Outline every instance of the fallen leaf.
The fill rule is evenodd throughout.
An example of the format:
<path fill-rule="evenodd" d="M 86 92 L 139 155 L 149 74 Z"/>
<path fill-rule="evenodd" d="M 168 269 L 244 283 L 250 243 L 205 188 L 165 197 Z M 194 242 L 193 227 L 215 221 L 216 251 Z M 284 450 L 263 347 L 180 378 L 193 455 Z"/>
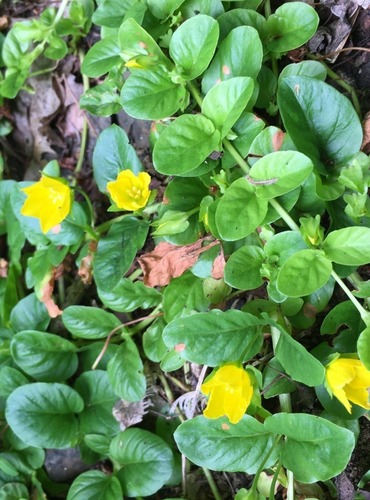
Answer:
<path fill-rule="evenodd" d="M 81 263 L 77 274 L 81 277 L 81 281 L 86 285 L 91 284 L 92 280 L 92 271 L 93 267 L 92 265 L 95 253 L 97 246 L 97 242 L 92 240 L 91 240 L 88 247 L 88 254 L 81 259 Z"/>
<path fill-rule="evenodd" d="M 203 238 L 194 243 L 184 246 L 178 246 L 165 242 L 161 242 L 153 251 L 143 255 L 138 260 L 144 274 L 144 284 L 151 287 L 158 286 L 164 286 L 168 284 L 172 278 L 179 277 L 196 262 L 201 253 L 218 244 L 218 241 L 214 241 L 208 245 L 202 247 Z"/>
<path fill-rule="evenodd" d="M 8 274 L 8 263 L 5 259 L 1 258 L 0 259 L 0 278 L 6 278 Z"/>
<path fill-rule="evenodd" d="M 46 277 L 46 281 L 42 284 L 40 301 L 44 303 L 48 313 L 51 318 L 55 318 L 62 314 L 62 310 L 58 307 L 54 300 L 52 296 L 54 288 L 55 280 L 62 276 L 63 272 L 63 266 L 61 265 L 56 268 L 53 268 L 52 272 Z"/>
<path fill-rule="evenodd" d="M 223 250 L 221 246 L 221 250 L 220 253 L 215 259 L 213 263 L 212 268 L 211 277 L 215 279 L 220 279 L 224 277 L 224 270 L 226 263 Z"/>
<path fill-rule="evenodd" d="M 363 139 L 361 147 L 361 149 L 365 154 L 369 154 L 370 152 L 370 112 L 368 112 L 365 116 L 363 122 L 362 121 L 363 135 Z"/>

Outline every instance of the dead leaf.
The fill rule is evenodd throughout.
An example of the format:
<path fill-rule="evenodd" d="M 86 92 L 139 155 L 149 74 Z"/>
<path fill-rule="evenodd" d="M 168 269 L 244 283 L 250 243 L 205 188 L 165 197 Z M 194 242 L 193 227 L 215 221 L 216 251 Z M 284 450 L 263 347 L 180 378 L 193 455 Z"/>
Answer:
<path fill-rule="evenodd" d="M 41 297 L 40 299 L 44 304 L 50 317 L 55 318 L 62 314 L 62 310 L 58 307 L 54 300 L 52 296 L 54 288 L 55 280 L 61 277 L 63 272 L 63 266 L 61 265 L 53 269 L 47 280 L 43 285 L 41 289 Z"/>
<path fill-rule="evenodd" d="M 0 261 L 0 278 L 7 278 L 8 272 L 8 263 L 5 259 L 1 258 Z"/>
<path fill-rule="evenodd" d="M 201 247 L 204 239 L 200 239 L 195 243 L 180 247 L 166 242 L 161 242 L 152 252 L 145 254 L 138 259 L 140 265 L 144 273 L 144 284 L 151 287 L 158 286 L 164 286 L 168 284 L 172 278 L 179 277 L 196 262 L 201 253 L 218 244 L 218 241 L 214 241 L 207 246 Z"/>
<path fill-rule="evenodd" d="M 97 242 L 92 240 L 89 244 L 88 251 L 88 255 L 82 258 L 79 270 L 78 269 L 78 274 L 81 278 L 82 282 L 86 285 L 91 284 L 92 280 L 92 271 L 93 267 L 92 265 L 96 250 L 97 246 Z"/>
<path fill-rule="evenodd" d="M 361 147 L 361 149 L 365 154 L 369 154 L 370 152 L 370 112 L 368 112 L 365 116 L 363 122 L 362 121 L 363 135 L 363 139 Z"/>
<path fill-rule="evenodd" d="M 226 263 L 223 250 L 221 246 L 221 250 L 220 253 L 215 259 L 213 263 L 212 268 L 211 277 L 215 279 L 220 279 L 224 277 L 224 270 Z"/>

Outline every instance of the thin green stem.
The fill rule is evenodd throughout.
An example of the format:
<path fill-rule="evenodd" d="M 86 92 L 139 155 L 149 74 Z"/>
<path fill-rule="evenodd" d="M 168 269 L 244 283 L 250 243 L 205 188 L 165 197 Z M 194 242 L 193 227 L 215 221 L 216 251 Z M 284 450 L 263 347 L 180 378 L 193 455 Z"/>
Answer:
<path fill-rule="evenodd" d="M 275 498 L 275 488 L 278 477 L 282 466 L 281 461 L 279 460 L 271 483 L 269 495 L 269 500 L 274 500 Z"/>
<path fill-rule="evenodd" d="M 235 148 L 230 142 L 228 139 L 223 139 L 223 144 L 225 148 L 230 154 L 246 174 L 249 174 L 250 168 L 248 164 Z"/>
<path fill-rule="evenodd" d="M 368 327 L 370 324 L 370 313 L 364 309 L 364 308 L 353 295 L 349 288 L 347 286 L 334 270 L 333 270 L 331 274 L 350 300 L 354 305 L 359 312 L 362 319 Z"/>
<path fill-rule="evenodd" d="M 75 170 L 75 175 L 79 174 L 82 168 L 86 149 L 87 145 L 88 131 L 88 122 L 85 115 L 84 117 L 81 135 L 81 140 L 79 156 L 77 164 Z M 82 74 L 83 86 L 85 92 L 90 88 L 90 84 L 89 79 L 85 74 Z M 80 64 L 82 66 L 85 54 L 81 48 L 78 52 L 79 56 Z"/>
<path fill-rule="evenodd" d="M 54 19 L 53 26 L 57 25 L 58 23 L 61 19 L 62 18 L 70 0 L 62 0 L 56 15 Z"/>
<path fill-rule="evenodd" d="M 109 220 L 99 225 L 95 228 L 95 231 L 100 235 L 106 232 L 110 229 L 113 224 L 122 221 L 126 216 L 127 218 L 127 214 L 124 214 Z"/>
<path fill-rule="evenodd" d="M 296 223 L 281 205 L 274 199 L 270 199 L 269 202 L 271 206 L 275 209 L 280 216 L 290 228 L 291 229 L 295 231 L 299 231 L 300 229 L 298 225 Z"/>
<path fill-rule="evenodd" d="M 141 268 L 137 269 L 129 276 L 126 278 L 133 282 L 134 281 L 140 276 L 143 272 Z"/>
<path fill-rule="evenodd" d="M 262 472 L 263 471 L 270 456 L 278 444 L 282 436 L 278 435 L 260 465 L 257 471 L 256 472 L 252 485 L 251 490 L 256 494 L 257 489 L 257 485 L 259 477 Z"/>
<path fill-rule="evenodd" d="M 132 330 L 130 334 L 131 336 L 144 329 L 148 326 L 158 317 L 163 315 L 164 314 L 160 312 L 162 308 L 162 304 L 159 304 L 152 312 L 152 313 L 138 323 Z"/>
<path fill-rule="evenodd" d="M 89 210 L 91 219 L 91 225 L 93 229 L 94 227 L 95 220 L 95 216 L 94 209 L 92 203 L 90 199 L 83 189 L 76 187 L 74 187 L 74 190 L 82 195 L 85 200 Z"/>
<path fill-rule="evenodd" d="M 199 92 L 197 87 L 194 83 L 193 81 L 188 81 L 187 84 L 189 90 L 195 100 L 201 109 L 202 105 L 202 98 Z"/>
<path fill-rule="evenodd" d="M 271 16 L 272 10 L 271 12 L 271 7 L 270 0 L 265 0 L 264 7 L 264 11 L 266 19 L 270 16 Z"/>
<path fill-rule="evenodd" d="M 215 499 L 216 500 L 222 500 L 222 497 L 219 492 L 216 484 L 211 473 L 208 469 L 203 467 L 202 469 L 205 476 L 207 480 L 211 490 Z"/>

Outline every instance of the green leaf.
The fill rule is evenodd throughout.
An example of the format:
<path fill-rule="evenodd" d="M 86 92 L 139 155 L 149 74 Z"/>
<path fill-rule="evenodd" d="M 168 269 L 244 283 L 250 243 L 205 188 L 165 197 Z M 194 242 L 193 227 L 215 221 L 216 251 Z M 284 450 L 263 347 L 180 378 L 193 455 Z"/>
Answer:
<path fill-rule="evenodd" d="M 140 401 L 145 396 L 146 388 L 146 379 L 143 372 L 144 368 L 139 352 L 135 344 L 131 339 L 127 338 L 117 351 L 112 359 L 108 363 L 107 371 L 110 382 L 115 393 L 122 399 L 132 402 Z"/>
<path fill-rule="evenodd" d="M 248 179 L 255 187 L 257 196 L 266 199 L 271 199 L 289 192 L 299 186 L 305 181 L 312 171 L 313 167 L 312 161 L 307 156 L 295 151 L 280 151 L 268 154 L 259 160 L 252 166 Z"/>
<path fill-rule="evenodd" d="M 215 85 L 220 82 L 239 76 L 245 76 L 250 77 L 255 80 L 261 68 L 263 52 L 262 45 L 257 30 L 249 26 L 239 26 L 231 31 L 230 33 L 220 45 L 215 57 L 209 67 L 206 71 L 202 80 L 202 90 L 205 95 Z"/>
<path fill-rule="evenodd" d="M 370 228 L 366 227 L 349 227 L 330 232 L 323 243 L 322 247 L 327 258 L 338 264 L 351 265 L 362 265 L 370 262 Z"/>
<path fill-rule="evenodd" d="M 266 242 L 264 249 L 266 255 L 272 263 L 276 266 L 282 267 L 286 260 L 299 250 L 307 249 L 308 247 L 299 231 L 285 231 L 276 234 Z"/>
<path fill-rule="evenodd" d="M 172 82 L 168 73 L 157 67 L 155 71 L 145 70 L 138 70 L 132 74 L 126 81 L 121 92 L 121 102 L 124 109 L 129 115 L 137 119 L 150 120 L 164 119 L 173 115 L 179 108 L 184 106 L 186 97 L 186 90 L 183 85 Z"/>
<path fill-rule="evenodd" d="M 240 178 L 233 182 L 220 200 L 216 210 L 216 222 L 217 228 L 222 238 L 229 241 L 233 241 L 241 239 L 253 232 L 261 223 L 266 216 L 268 205 L 268 201 L 261 198 L 257 198 L 255 194 L 255 188 L 244 178 Z"/>
<path fill-rule="evenodd" d="M 94 260 L 94 277 L 98 289 L 105 291 L 110 291 L 117 285 L 124 274 L 129 270 L 138 251 L 143 247 L 148 233 L 149 225 L 147 221 L 138 219 L 132 216 L 127 216 L 121 221 L 114 224 L 109 231 L 107 235 L 102 237 L 99 241 Z"/>
<path fill-rule="evenodd" d="M 299 47 L 305 43 L 315 34 L 319 21 L 319 17 L 315 10 L 309 5 L 298 1 L 285 4 L 279 7 L 274 14 L 270 15 L 267 20 L 266 27 L 269 37 L 266 44 L 268 50 L 276 54 L 280 54 Z"/>
<path fill-rule="evenodd" d="M 10 395 L 15 389 L 21 386 L 29 383 L 29 380 L 19 371 L 9 366 L 2 366 L 0 370 L 0 396 L 6 397 Z"/>
<path fill-rule="evenodd" d="M 261 423 L 251 416 L 245 415 L 238 424 L 232 425 L 227 418 L 221 418 L 214 420 L 209 420 L 202 416 L 198 416 L 181 424 L 175 432 L 174 437 L 180 451 L 184 455 L 195 464 L 212 470 L 230 472 L 242 472 L 254 475 L 262 464 L 266 467 L 272 466 L 276 459 L 276 452 L 272 453 L 265 463 L 266 455 L 273 445 L 274 436 L 267 431 Z"/>
<path fill-rule="evenodd" d="M 245 108 L 252 95 L 254 85 L 253 80 L 249 77 L 236 77 L 223 82 L 211 88 L 203 100 L 202 109 L 202 113 L 213 122 L 213 123 L 220 132 L 222 140 L 227 134 L 238 119 Z"/>
<path fill-rule="evenodd" d="M 263 249 L 255 245 L 251 245 L 247 246 L 244 246 L 235 251 L 228 259 L 225 268 L 225 282 L 235 288 L 243 290 L 252 290 L 259 287 L 263 284 L 263 280 L 261 276 L 261 267 L 265 259 L 265 255 Z"/>
<path fill-rule="evenodd" d="M 126 12 L 131 6 L 135 0 L 124 0 L 118 3 L 114 0 L 102 0 L 98 2 L 98 7 L 92 16 L 92 20 L 94 24 L 110 27 L 119 27 L 121 24 Z"/>
<path fill-rule="evenodd" d="M 185 0 L 181 6 L 181 12 L 184 17 L 187 18 L 201 14 L 208 15 L 215 18 L 224 13 L 224 8 L 222 4 L 221 0 Z"/>
<path fill-rule="evenodd" d="M 264 398 L 267 399 L 286 393 L 291 393 L 297 389 L 297 384 L 292 381 L 286 374 L 282 366 L 276 358 L 277 357 L 273 357 L 265 367 L 263 371 L 263 385 L 262 389 Z"/>
<path fill-rule="evenodd" d="M 120 431 L 119 424 L 113 416 L 112 411 L 114 405 L 117 400 L 117 397 L 112 388 L 106 371 L 100 370 L 86 371 L 79 376 L 75 383 L 74 388 L 83 399 L 85 406 L 83 411 L 79 414 L 80 426 L 80 431 L 84 434 L 91 434 L 98 433 L 107 436 L 114 436 Z"/>
<path fill-rule="evenodd" d="M 99 189 L 103 193 L 107 192 L 106 186 L 108 182 L 116 180 L 118 175 L 122 170 L 129 169 L 136 175 L 142 170 L 142 166 L 136 154 L 135 150 L 129 143 L 128 137 L 123 129 L 114 124 L 104 130 L 99 136 L 94 150 L 93 159 L 93 165 L 94 177 Z"/>
<path fill-rule="evenodd" d="M 76 391 L 65 385 L 54 383 L 36 383 L 25 385 L 16 389 L 8 398 L 5 411 L 7 422 L 15 434 L 27 444 L 39 448 L 68 448 L 77 438 L 77 420 L 74 413 L 80 413 L 84 406 L 83 401 Z"/>
<path fill-rule="evenodd" d="M 16 334 L 12 339 L 10 346 L 12 356 L 16 364 L 27 374 L 39 381 L 48 382 L 58 382 L 66 380 L 74 374 L 78 367 L 77 349 L 71 342 L 57 335 L 36 331 L 28 330 Z"/>
<path fill-rule="evenodd" d="M 248 360 L 258 352 L 263 342 L 261 327 L 261 322 L 253 315 L 236 310 L 229 310 L 224 312 L 219 310 L 212 310 L 211 312 L 195 314 L 189 316 L 176 319 L 167 325 L 163 332 L 163 339 L 168 348 L 173 349 L 179 353 L 181 357 L 189 361 L 210 366 L 218 366 L 226 362 L 239 361 L 242 355 L 244 360 Z"/>
<path fill-rule="evenodd" d="M 325 481 L 339 474 L 346 466 L 349 460 L 355 444 L 354 436 L 352 432 L 336 425 L 322 418 L 312 415 L 279 413 L 267 418 L 263 426 L 270 432 L 287 436 L 281 444 L 281 458 L 283 466 L 292 471 L 296 479 L 304 483 L 313 483 L 317 481 Z"/>
<path fill-rule="evenodd" d="M 370 327 L 366 327 L 361 333 L 358 339 L 357 344 L 357 349 L 359 358 L 366 368 L 370 371 Z"/>
<path fill-rule="evenodd" d="M 83 94 L 80 99 L 80 107 L 95 115 L 102 116 L 110 116 L 119 112 L 122 108 L 120 98 L 116 91 L 117 89 L 115 83 L 109 80 L 105 82 L 87 90 Z"/>
<path fill-rule="evenodd" d="M 161 488 L 172 475 L 173 467 L 173 456 L 170 448 L 161 438 L 145 430 L 131 428 L 122 432 L 113 439 L 111 443 L 109 455 L 117 462 L 123 466 L 118 472 L 117 476 L 121 484 L 124 496 L 134 497 L 139 496 L 148 496 L 153 494 Z"/>
<path fill-rule="evenodd" d="M 164 54 L 156 42 L 133 18 L 129 18 L 121 24 L 118 36 L 122 56 L 125 61 L 140 55 L 149 57 L 149 64 L 157 67 L 161 64 L 172 66 L 168 58 Z"/>
<path fill-rule="evenodd" d="M 107 475 L 100 471 L 92 470 L 80 474 L 73 482 L 68 492 L 67 500 L 109 500 L 122 498 L 122 489 L 119 480 L 114 475 Z"/>
<path fill-rule="evenodd" d="M 170 175 L 180 175 L 196 168 L 217 148 L 220 138 L 219 130 L 216 130 L 212 122 L 201 114 L 193 115 L 187 115 L 185 114 L 175 119 L 162 133 L 155 144 L 153 152 L 153 159 L 154 165 L 157 171 L 163 174 Z"/>
<path fill-rule="evenodd" d="M 250 26 L 254 28 L 258 31 L 261 40 L 265 39 L 266 31 L 265 27 L 266 23 L 266 20 L 264 16 L 252 9 L 256 9 L 261 0 L 249 0 L 248 3 L 244 0 L 242 4 L 238 4 L 241 8 L 233 8 L 217 18 L 220 28 L 220 42 L 235 28 L 239 26 Z"/>
<path fill-rule="evenodd" d="M 278 273 L 277 282 L 278 291 L 290 297 L 299 297 L 311 294 L 324 285 L 329 280 L 332 269 L 332 264 L 326 257 L 323 251 L 319 250 L 308 249 L 298 251 L 288 258 Z"/>
<path fill-rule="evenodd" d="M 120 55 L 120 48 L 116 36 L 110 36 L 96 42 L 87 53 L 83 61 L 81 68 L 81 72 L 91 78 L 98 77 L 108 72 L 113 67 L 122 62 Z"/>
<path fill-rule="evenodd" d="M 166 323 L 163 318 L 159 318 L 150 325 L 144 333 L 142 338 L 143 344 L 143 349 L 145 354 L 148 359 L 154 362 L 160 362 L 167 352 L 167 349 L 162 339 L 162 333 Z"/>
<path fill-rule="evenodd" d="M 219 30 L 217 21 L 211 17 L 200 14 L 187 20 L 174 32 L 169 45 L 169 52 L 171 57 L 176 64 L 177 70 L 183 79 L 192 80 L 196 78 L 204 72 L 208 66 L 214 54 L 218 40 Z"/>
<path fill-rule="evenodd" d="M 147 2 L 149 9 L 156 18 L 163 20 L 165 20 L 174 13 L 174 11 L 178 9 L 184 0 L 147 0 Z"/>
<path fill-rule="evenodd" d="M 3 485 L 0 489 L 0 500 L 25 500 L 29 499 L 29 495 L 27 487 L 23 484 L 19 482 L 10 482 Z M 16 474 L 18 477 L 18 472 Z"/>
<path fill-rule="evenodd" d="M 303 383 L 308 386 L 311 387 L 317 386 L 323 383 L 325 375 L 325 368 L 317 359 L 308 352 L 304 346 L 295 340 L 287 333 L 282 329 L 280 329 L 280 336 L 275 351 L 276 358 L 281 364 L 289 376 L 295 381 Z"/>
<path fill-rule="evenodd" d="M 130 312 L 140 308 L 147 309 L 156 307 L 161 301 L 161 293 L 154 288 L 146 287 L 141 281 L 134 282 L 122 277 L 118 284 L 111 290 L 104 290 L 98 289 L 98 294 L 104 305 L 114 311 L 123 312 Z"/>
<path fill-rule="evenodd" d="M 295 145 L 300 152 L 311 158 L 317 170 L 324 174 L 330 172 L 333 164 L 341 163 L 359 151 L 362 141 L 362 132 L 360 120 L 350 101 L 333 87 L 317 79 L 301 76 L 284 78 L 281 82 L 278 91 L 278 102 L 281 115 L 285 126 Z"/>
<path fill-rule="evenodd" d="M 62 318 L 63 323 L 68 330 L 75 336 L 79 338 L 92 339 L 98 339 L 107 337 L 111 332 L 114 329 L 121 325 L 121 321 L 114 315 L 102 309 L 86 306 L 69 306 L 63 311 Z"/>
<path fill-rule="evenodd" d="M 292 76 L 305 76 L 318 79 L 324 81 L 327 76 L 327 70 L 323 63 L 316 61 L 310 60 L 306 60 L 299 63 L 289 64 L 282 69 L 279 76 L 279 82 L 284 78 Z"/>
<path fill-rule="evenodd" d="M 205 296 L 203 290 L 203 281 L 195 276 L 191 273 L 185 273 L 181 276 L 171 280 L 170 284 L 165 288 L 163 298 L 163 307 L 166 321 L 168 322 L 178 317 L 186 316 L 195 311 L 199 311 L 201 312 L 207 310 L 210 303 Z"/>
<path fill-rule="evenodd" d="M 50 322 L 50 317 L 44 304 L 39 301 L 35 293 L 33 293 L 20 300 L 11 312 L 10 321 L 12 329 L 16 332 L 33 329 L 36 330 L 46 330 Z"/>

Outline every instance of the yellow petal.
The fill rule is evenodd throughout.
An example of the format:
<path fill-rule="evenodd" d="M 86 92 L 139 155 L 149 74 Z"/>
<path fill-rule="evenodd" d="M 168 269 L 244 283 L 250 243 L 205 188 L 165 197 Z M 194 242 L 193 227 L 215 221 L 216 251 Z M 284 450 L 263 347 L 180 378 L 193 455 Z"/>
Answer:
<path fill-rule="evenodd" d="M 333 390 L 333 394 L 347 410 L 350 413 L 352 413 L 352 405 L 350 404 L 345 391 L 343 391 L 345 390 L 340 388 Z"/>
<path fill-rule="evenodd" d="M 368 390 L 364 388 L 362 389 L 358 389 L 354 388 L 350 385 L 344 388 L 345 393 L 347 398 L 353 403 L 366 409 L 370 409 L 369 396 Z"/>
<path fill-rule="evenodd" d="M 150 194 L 149 186 L 151 179 L 147 173 L 141 172 L 137 177 L 131 170 L 127 169 L 119 173 L 116 180 L 107 183 L 107 189 L 112 199 L 117 206 L 119 208 L 130 211 L 137 210 L 144 207 L 147 204 Z"/>
<path fill-rule="evenodd" d="M 212 390 L 207 406 L 203 412 L 204 416 L 208 418 L 213 419 L 221 417 L 225 415 L 224 408 L 224 391 L 221 387 L 217 387 Z"/>

